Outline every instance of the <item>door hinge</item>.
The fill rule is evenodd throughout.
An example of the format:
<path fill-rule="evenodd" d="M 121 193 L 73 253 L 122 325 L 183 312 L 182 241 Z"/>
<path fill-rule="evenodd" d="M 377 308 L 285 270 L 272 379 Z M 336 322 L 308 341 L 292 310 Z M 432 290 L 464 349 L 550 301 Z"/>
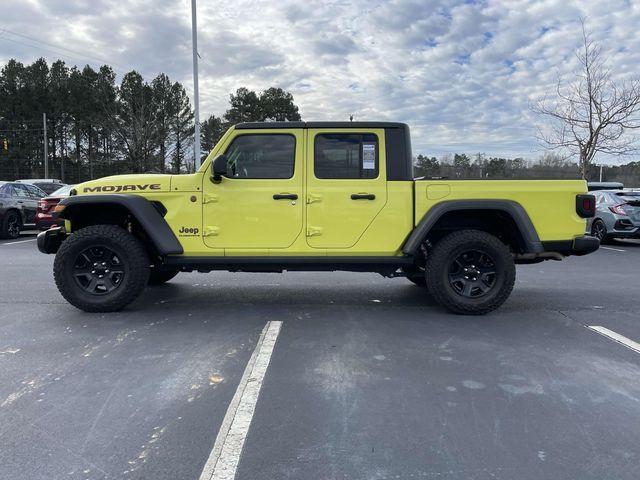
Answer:
<path fill-rule="evenodd" d="M 308 227 L 307 228 L 307 237 L 318 236 L 322 234 L 322 227 L 316 227 L 310 226 Z"/>
<path fill-rule="evenodd" d="M 204 194 L 202 203 L 204 204 L 211 203 L 217 203 L 219 200 L 219 196 L 214 194 Z"/>
<path fill-rule="evenodd" d="M 322 195 L 318 194 L 308 194 L 307 197 L 307 204 L 317 203 L 322 201 Z"/>
<path fill-rule="evenodd" d="M 219 227 L 213 226 L 207 226 L 206 228 L 205 226 L 203 233 L 203 237 L 213 236 L 217 236 L 219 233 Z"/>

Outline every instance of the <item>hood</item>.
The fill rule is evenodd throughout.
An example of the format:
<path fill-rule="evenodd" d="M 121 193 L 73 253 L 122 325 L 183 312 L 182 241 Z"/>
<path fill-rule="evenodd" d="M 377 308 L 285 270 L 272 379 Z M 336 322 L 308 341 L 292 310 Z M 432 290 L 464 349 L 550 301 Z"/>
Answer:
<path fill-rule="evenodd" d="M 98 194 L 131 193 L 151 193 L 166 192 L 170 191 L 172 175 L 154 174 L 141 174 L 137 175 L 121 175 L 106 177 L 86 182 L 79 184 L 74 187 L 78 195 Z"/>

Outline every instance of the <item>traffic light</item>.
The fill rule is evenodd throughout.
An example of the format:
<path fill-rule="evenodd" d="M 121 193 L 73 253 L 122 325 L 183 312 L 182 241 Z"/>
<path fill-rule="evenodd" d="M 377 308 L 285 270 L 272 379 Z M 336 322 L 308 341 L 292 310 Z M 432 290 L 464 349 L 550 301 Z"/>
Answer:
<path fill-rule="evenodd" d="M 3 150 L 6 151 L 8 150 L 8 140 L 5 138 L 3 141 Z"/>

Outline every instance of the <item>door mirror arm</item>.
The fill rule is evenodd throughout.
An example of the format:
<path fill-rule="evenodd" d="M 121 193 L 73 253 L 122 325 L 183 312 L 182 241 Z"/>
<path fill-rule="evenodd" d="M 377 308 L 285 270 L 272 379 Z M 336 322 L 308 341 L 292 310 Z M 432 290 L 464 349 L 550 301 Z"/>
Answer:
<path fill-rule="evenodd" d="M 214 158 L 212 165 L 212 171 L 211 180 L 214 184 L 218 184 L 222 181 L 222 177 L 227 174 L 227 164 L 228 158 L 224 155 L 219 155 Z"/>

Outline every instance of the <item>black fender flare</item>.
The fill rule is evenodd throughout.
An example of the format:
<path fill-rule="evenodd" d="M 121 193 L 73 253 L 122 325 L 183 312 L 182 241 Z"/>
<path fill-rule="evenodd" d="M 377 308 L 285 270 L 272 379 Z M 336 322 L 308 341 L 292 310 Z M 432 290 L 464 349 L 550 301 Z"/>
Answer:
<path fill-rule="evenodd" d="M 87 207 L 93 205 L 107 206 L 116 205 L 124 208 L 134 217 L 156 248 L 160 255 L 179 254 L 184 252 L 182 246 L 164 218 L 152 203 L 142 196 L 129 194 L 106 194 L 102 195 L 93 195 L 71 196 L 64 199 L 59 204 L 66 206 L 57 216 L 66 220 L 73 220 L 74 209 L 77 213 L 79 207 Z"/>
<path fill-rule="evenodd" d="M 453 211 L 474 210 L 491 210 L 504 212 L 510 216 L 514 221 L 524 241 L 526 253 L 541 253 L 545 251 L 535 228 L 527 212 L 518 202 L 507 200 L 477 199 L 479 200 L 450 200 L 441 202 L 433 206 L 424 216 L 412 232 L 403 246 L 403 253 L 410 255 L 416 255 L 423 240 L 439 219 L 445 214 Z"/>

